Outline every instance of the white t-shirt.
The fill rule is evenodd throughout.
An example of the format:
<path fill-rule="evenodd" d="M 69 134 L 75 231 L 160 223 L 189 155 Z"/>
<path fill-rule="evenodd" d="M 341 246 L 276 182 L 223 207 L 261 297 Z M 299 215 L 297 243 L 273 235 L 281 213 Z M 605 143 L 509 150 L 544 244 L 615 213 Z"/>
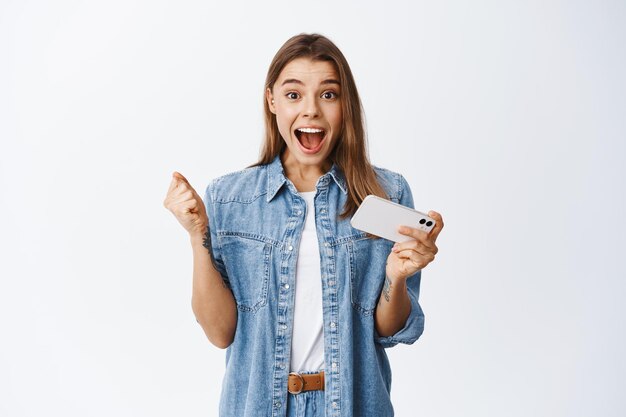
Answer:
<path fill-rule="evenodd" d="M 305 199 L 307 206 L 305 223 L 299 247 L 296 268 L 295 300 L 290 372 L 298 372 L 318 371 L 324 369 L 324 346 L 321 269 L 319 247 L 315 224 L 314 191 L 298 193 Z"/>

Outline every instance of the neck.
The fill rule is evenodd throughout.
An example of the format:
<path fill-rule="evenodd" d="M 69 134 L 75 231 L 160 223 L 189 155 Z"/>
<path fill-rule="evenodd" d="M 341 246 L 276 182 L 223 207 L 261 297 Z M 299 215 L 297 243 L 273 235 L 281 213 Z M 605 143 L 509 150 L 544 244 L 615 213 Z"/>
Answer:
<path fill-rule="evenodd" d="M 310 191 L 315 190 L 315 185 L 318 179 L 327 172 L 329 171 L 332 164 L 330 161 L 324 161 L 324 163 L 319 165 L 307 165 L 299 163 L 295 158 L 291 157 L 287 148 L 281 156 L 281 160 L 286 177 L 294 184 L 299 191 Z"/>

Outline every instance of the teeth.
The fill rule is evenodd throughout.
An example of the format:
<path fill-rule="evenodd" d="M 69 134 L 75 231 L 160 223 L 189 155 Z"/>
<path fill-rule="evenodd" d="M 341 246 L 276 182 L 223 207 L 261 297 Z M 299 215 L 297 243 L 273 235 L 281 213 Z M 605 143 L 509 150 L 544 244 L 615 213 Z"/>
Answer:
<path fill-rule="evenodd" d="M 297 130 L 304 133 L 320 133 L 324 131 L 322 129 L 310 128 L 298 128 Z"/>

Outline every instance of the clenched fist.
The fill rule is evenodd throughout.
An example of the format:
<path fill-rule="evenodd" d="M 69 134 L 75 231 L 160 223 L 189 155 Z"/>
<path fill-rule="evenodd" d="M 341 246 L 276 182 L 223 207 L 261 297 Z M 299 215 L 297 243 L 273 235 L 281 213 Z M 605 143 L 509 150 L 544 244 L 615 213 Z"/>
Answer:
<path fill-rule="evenodd" d="M 183 175 L 175 171 L 164 202 L 164 206 L 173 213 L 181 225 L 188 231 L 190 235 L 203 235 L 206 231 L 208 224 L 208 218 L 206 212 L 205 206 L 200 196 L 196 192 Z"/>

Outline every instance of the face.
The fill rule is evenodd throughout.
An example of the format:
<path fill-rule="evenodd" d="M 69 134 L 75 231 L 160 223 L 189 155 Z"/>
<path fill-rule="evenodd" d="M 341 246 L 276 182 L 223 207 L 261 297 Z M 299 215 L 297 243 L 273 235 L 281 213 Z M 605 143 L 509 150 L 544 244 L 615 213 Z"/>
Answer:
<path fill-rule="evenodd" d="M 284 158 L 286 164 L 316 166 L 324 173 L 328 158 L 339 136 L 342 124 L 342 114 L 340 98 L 341 88 L 338 75 L 332 63 L 324 61 L 314 61 L 308 58 L 298 58 L 288 63 L 283 69 L 271 90 L 267 88 L 266 97 L 270 110 L 275 114 L 279 131 L 287 146 Z"/>

